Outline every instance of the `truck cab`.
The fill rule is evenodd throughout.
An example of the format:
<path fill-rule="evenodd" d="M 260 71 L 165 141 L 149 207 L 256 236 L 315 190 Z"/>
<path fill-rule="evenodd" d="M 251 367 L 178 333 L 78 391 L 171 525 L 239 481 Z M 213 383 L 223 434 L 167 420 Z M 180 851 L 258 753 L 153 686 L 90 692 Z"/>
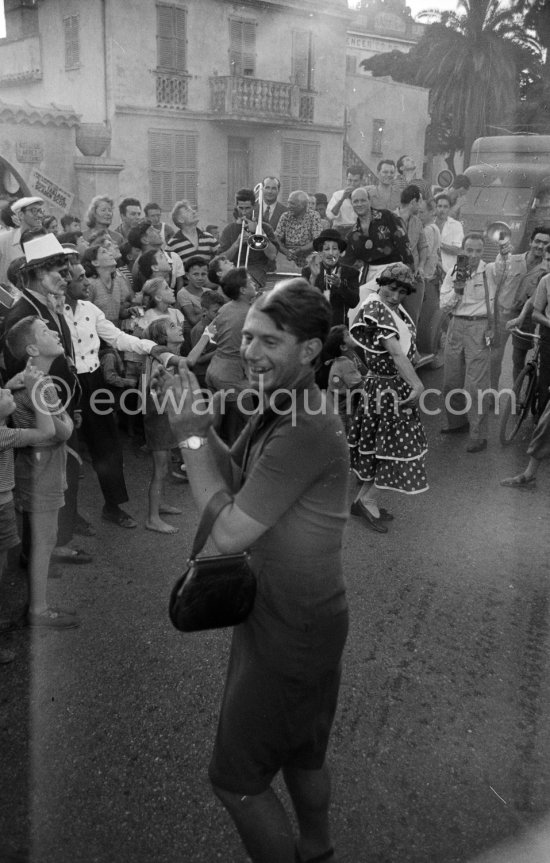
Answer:
<path fill-rule="evenodd" d="M 534 135 L 500 136 L 480 138 L 475 141 L 472 148 L 470 165 L 464 172 L 472 184 L 462 202 L 461 217 L 466 231 L 479 231 L 486 234 L 488 227 L 496 222 L 505 222 L 511 228 L 511 242 L 515 252 L 521 252 L 527 249 L 531 230 L 538 225 L 550 225 L 550 135 Z M 494 239 L 487 239 L 483 258 L 487 261 L 493 260 L 498 252 L 498 242 Z"/>

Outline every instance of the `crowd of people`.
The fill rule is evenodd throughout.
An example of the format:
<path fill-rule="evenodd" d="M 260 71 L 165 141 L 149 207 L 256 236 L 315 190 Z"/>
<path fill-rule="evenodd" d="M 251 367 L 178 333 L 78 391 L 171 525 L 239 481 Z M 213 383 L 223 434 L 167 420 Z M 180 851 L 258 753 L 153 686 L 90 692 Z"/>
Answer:
<path fill-rule="evenodd" d="M 525 473 L 502 481 L 509 487 L 532 488 L 540 460 L 549 454 L 550 312 L 550 227 L 535 227 L 526 253 L 516 254 L 504 239 L 495 262 L 483 262 L 484 236 L 463 226 L 459 210 L 470 181 L 464 176 L 435 196 L 410 156 L 379 162 L 377 185 L 365 185 L 362 167 L 350 166 L 345 187 L 329 195 L 293 190 L 283 205 L 277 176 L 262 180 L 261 213 L 255 190 L 239 189 L 232 221 L 220 233 L 215 226 L 199 227 L 199 214 L 188 200 L 175 202 L 168 225 L 158 205 L 127 196 L 118 206 L 120 221 L 113 229 L 115 203 L 107 194 L 93 198 L 84 218 L 47 216 L 43 199 L 28 196 L 12 202 L 0 212 L 5 229 L 0 234 L 3 388 L 0 392 L 0 458 L 2 462 L 0 565 L 21 540 L 20 564 L 27 570 L 29 591 L 25 620 L 30 627 L 73 628 L 79 625 L 78 613 L 48 605 L 47 580 L 49 562 L 90 563 L 91 556 L 75 545 L 77 535 L 93 536 L 97 530 L 78 511 L 82 455 L 91 460 L 103 499 L 102 518 L 124 531 L 138 527 L 129 511 L 120 429 L 152 458 L 146 529 L 168 535 L 178 528 L 166 519 L 181 512 L 163 500 L 163 483 L 168 473 L 189 484 L 200 511 L 221 491 L 228 499 L 214 525 L 213 538 L 222 553 L 250 549 L 261 579 L 252 617 L 236 630 L 211 774 L 216 793 L 230 812 L 253 860 L 333 860 L 328 824 L 329 780 L 323 760 L 336 702 L 347 619 L 341 568 L 342 530 L 349 512 L 375 533 L 386 533 L 394 515 L 379 503 L 383 490 L 415 495 L 428 489 L 422 407 L 424 388 L 417 370 L 433 357 L 420 355 L 416 342 L 428 298 L 447 313 L 442 396 L 446 415 L 445 435 L 468 434 L 467 453 L 481 453 L 487 446 L 487 416 L 498 402 L 505 341 L 514 330 L 514 374 L 523 368 L 535 325 L 541 329 L 540 417 Z M 269 786 L 281 767 L 297 814 L 301 838 L 294 848 L 290 826 Z M 163 410 L 158 399 L 168 391 L 193 393 L 193 400 Z M 302 688 L 294 701 L 287 689 L 299 655 Z M 350 512 L 346 505 L 349 467 L 359 481 Z M 11 650 L 1 649 L 0 664 L 14 660 Z M 212 410 L 192 410 L 207 399 Z M 284 711 L 284 730 L 273 720 Z M 257 703 L 272 707 L 258 716 Z"/>

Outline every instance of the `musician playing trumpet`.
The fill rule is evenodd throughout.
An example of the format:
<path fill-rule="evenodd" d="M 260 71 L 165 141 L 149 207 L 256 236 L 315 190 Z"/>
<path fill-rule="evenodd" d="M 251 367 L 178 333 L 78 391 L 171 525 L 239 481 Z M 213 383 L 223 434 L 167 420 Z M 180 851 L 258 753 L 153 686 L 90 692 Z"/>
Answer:
<path fill-rule="evenodd" d="M 223 254 L 237 266 L 245 266 L 261 291 L 265 286 L 270 263 L 276 259 L 279 244 L 270 225 L 265 222 L 260 226 L 254 219 L 254 206 L 256 202 L 255 192 L 251 189 L 240 189 L 236 194 L 236 205 L 233 212 L 235 221 L 226 226 L 221 235 L 219 253 Z M 251 237 L 258 236 L 261 232 L 266 238 L 266 245 L 264 249 L 257 249 L 250 245 L 248 241 Z"/>
<path fill-rule="evenodd" d="M 308 280 L 312 286 L 316 287 L 322 291 L 329 301 L 332 309 L 332 326 L 340 324 L 348 325 L 348 312 L 350 308 L 355 308 L 359 303 L 359 272 L 356 268 L 342 265 L 340 259 L 348 244 L 336 229 L 326 229 L 317 237 L 313 241 L 314 252 L 308 260 L 308 265 L 302 269 L 302 276 Z"/>

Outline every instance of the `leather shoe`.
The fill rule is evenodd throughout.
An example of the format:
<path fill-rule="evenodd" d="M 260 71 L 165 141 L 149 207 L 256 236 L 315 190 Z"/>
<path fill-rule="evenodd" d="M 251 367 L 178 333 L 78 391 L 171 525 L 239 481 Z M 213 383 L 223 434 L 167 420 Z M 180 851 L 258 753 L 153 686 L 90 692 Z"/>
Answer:
<path fill-rule="evenodd" d="M 387 510 L 385 508 L 379 507 L 380 519 L 382 521 L 394 521 L 394 516 Z M 350 510 L 350 514 L 357 516 L 362 516 L 363 513 L 359 501 L 354 501 L 351 505 Z"/>
<path fill-rule="evenodd" d="M 487 439 L 483 439 L 479 440 L 474 440 L 469 443 L 466 447 L 466 453 L 477 453 L 482 451 L 487 448 Z"/>
<path fill-rule="evenodd" d="M 368 510 L 361 501 L 353 501 L 350 511 L 352 515 L 361 517 L 366 521 L 370 528 L 376 532 L 383 533 L 387 533 L 388 531 L 387 527 L 382 522 L 382 517 L 375 518 Z"/>
<path fill-rule="evenodd" d="M 440 431 L 441 434 L 446 435 L 460 434 L 464 434 L 468 432 L 470 427 L 468 422 L 456 427 L 450 427 L 442 428 Z"/>

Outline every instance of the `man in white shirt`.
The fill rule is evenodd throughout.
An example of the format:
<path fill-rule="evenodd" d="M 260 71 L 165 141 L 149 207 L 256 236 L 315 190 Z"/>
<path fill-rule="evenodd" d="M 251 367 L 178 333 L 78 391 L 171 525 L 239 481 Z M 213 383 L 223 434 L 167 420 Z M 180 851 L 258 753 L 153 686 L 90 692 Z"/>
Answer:
<path fill-rule="evenodd" d="M 440 246 L 442 267 L 445 274 L 452 273 L 456 263 L 457 255 L 461 253 L 464 236 L 464 231 L 462 223 L 452 218 L 449 214 L 451 206 L 451 200 L 447 194 L 441 193 L 436 198 L 436 224 L 440 230 L 441 240 Z"/>
<path fill-rule="evenodd" d="M 351 202 L 351 196 L 353 191 L 363 185 L 364 172 L 361 166 L 350 166 L 347 171 L 345 188 L 334 192 L 328 204 L 326 211 L 326 216 L 331 222 L 333 228 L 337 230 L 343 237 L 354 226 L 357 218 Z"/>
<path fill-rule="evenodd" d="M 476 233 L 468 233 L 463 240 L 463 251 L 468 259 L 467 276 L 465 280 L 457 280 L 456 276 L 448 272 L 441 288 L 441 307 L 451 314 L 445 349 L 443 389 L 448 426 L 441 430 L 443 434 L 471 433 L 466 452 L 477 453 L 487 448 L 488 409 L 487 398 L 484 393 L 490 389 L 490 345 L 488 337 L 493 311 L 496 286 L 492 273 L 481 259 L 484 246 L 483 235 Z M 489 309 L 486 300 L 487 295 L 489 299 Z"/>
<path fill-rule="evenodd" d="M 117 328 L 98 307 L 88 301 L 89 282 L 82 265 L 76 264 L 71 267 L 71 279 L 66 289 L 66 303 L 64 307 L 64 316 L 71 334 L 76 372 L 81 389 L 79 408 L 82 413 L 81 433 L 89 450 L 93 466 L 98 478 L 104 498 L 102 518 L 122 528 L 136 528 L 137 522 L 119 506 L 129 500 L 124 477 L 122 448 L 113 411 L 114 399 L 105 386 L 98 355 L 101 339 L 120 351 L 129 351 L 142 356 L 153 354 L 166 361 L 171 360 L 177 362 L 177 358 L 160 348 L 152 341 L 138 338 Z"/>

